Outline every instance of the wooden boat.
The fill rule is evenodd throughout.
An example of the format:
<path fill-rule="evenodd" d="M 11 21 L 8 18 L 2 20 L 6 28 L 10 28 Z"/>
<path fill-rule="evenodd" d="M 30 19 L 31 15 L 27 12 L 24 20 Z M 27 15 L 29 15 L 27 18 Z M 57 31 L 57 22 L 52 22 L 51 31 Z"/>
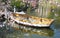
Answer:
<path fill-rule="evenodd" d="M 45 18 L 41 18 L 33 16 L 32 16 L 25 14 L 12 13 L 10 17 L 10 18 L 19 24 L 26 25 L 24 26 L 28 26 L 41 27 L 49 27 L 54 20 L 52 19 Z"/>

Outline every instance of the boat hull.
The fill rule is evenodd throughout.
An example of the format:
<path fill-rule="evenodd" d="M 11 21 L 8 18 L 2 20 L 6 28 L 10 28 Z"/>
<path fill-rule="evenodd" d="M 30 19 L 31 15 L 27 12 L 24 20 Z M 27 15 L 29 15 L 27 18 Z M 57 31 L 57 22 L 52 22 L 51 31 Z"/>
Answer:
<path fill-rule="evenodd" d="M 15 17 L 11 16 L 9 17 L 18 24 L 26 26 L 38 27 L 50 27 L 52 23 L 53 21 L 50 23 L 50 25 L 42 24 L 33 24 L 25 22 L 20 21 L 13 18 Z"/>

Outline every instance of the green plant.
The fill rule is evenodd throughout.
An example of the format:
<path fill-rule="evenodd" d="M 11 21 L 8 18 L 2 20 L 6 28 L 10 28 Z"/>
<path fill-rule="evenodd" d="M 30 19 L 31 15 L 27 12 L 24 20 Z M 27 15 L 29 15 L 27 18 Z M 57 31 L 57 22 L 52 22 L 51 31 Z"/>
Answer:
<path fill-rule="evenodd" d="M 16 8 L 22 8 L 20 7 L 25 6 L 25 2 L 24 4 L 23 2 L 18 0 L 18 1 L 13 0 L 11 1 L 11 5 L 12 7 L 16 6 Z"/>
<path fill-rule="evenodd" d="M 24 10 L 24 9 L 26 5 L 25 3 L 19 0 L 15 1 L 17 0 L 11 0 L 11 4 L 9 4 L 13 7 L 11 8 L 14 8 L 14 5 L 17 11 L 21 11 Z"/>

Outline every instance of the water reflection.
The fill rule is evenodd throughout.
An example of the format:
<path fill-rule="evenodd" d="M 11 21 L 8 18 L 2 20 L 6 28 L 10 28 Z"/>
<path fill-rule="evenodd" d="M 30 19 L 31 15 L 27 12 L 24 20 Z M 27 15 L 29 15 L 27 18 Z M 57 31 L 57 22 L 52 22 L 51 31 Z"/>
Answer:
<path fill-rule="evenodd" d="M 34 28 L 30 29 L 32 30 L 27 29 L 23 29 L 23 32 L 26 32 L 32 35 L 32 34 L 36 34 L 44 36 L 53 36 L 54 35 L 54 31 L 52 29 L 48 28 L 39 28 L 41 29 Z"/>
<path fill-rule="evenodd" d="M 19 28 L 19 30 L 15 29 L 14 30 L 13 32 L 8 32 L 6 36 L 6 38 L 21 38 L 19 37 L 24 38 L 26 38 L 24 37 L 29 38 L 27 37 L 32 38 L 32 36 L 38 35 L 39 36 L 43 36 L 52 37 L 54 34 L 54 30 L 53 30 L 49 28 L 38 28 L 32 27 L 34 28 L 30 27 L 24 26 L 21 25 Z M 10 30 L 11 30 L 11 29 L 10 28 Z"/>

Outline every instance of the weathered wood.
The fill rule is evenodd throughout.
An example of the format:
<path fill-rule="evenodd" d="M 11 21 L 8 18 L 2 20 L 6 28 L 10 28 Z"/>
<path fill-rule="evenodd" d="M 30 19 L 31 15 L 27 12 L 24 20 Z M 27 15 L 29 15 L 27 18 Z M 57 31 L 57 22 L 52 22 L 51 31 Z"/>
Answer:
<path fill-rule="evenodd" d="M 40 18 L 38 17 L 32 16 L 25 14 L 17 14 L 15 13 L 11 15 L 11 19 L 17 22 L 18 23 L 23 24 L 29 26 L 42 27 L 49 27 L 54 20 L 52 19 L 44 18 Z M 42 21 L 40 20 L 42 19 Z"/>

